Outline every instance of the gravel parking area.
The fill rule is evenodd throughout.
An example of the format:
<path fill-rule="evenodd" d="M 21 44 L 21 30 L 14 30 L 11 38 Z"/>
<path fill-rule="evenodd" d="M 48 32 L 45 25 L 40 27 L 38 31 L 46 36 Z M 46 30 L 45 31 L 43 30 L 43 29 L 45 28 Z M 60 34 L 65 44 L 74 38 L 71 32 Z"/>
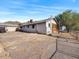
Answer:
<path fill-rule="evenodd" d="M 55 52 L 56 48 L 56 38 L 50 36 L 39 34 L 34 33 L 30 33 L 16 32 L 9 32 L 7 33 L 0 33 L 0 59 L 49 59 L 54 52 Z"/>
<path fill-rule="evenodd" d="M 72 39 L 73 37 L 69 35 L 71 34 L 65 33 L 67 34 L 63 33 L 60 37 L 61 38 L 56 39 L 58 38 L 52 37 L 54 36 L 49 36 L 41 34 L 31 33 L 17 32 L 9 32 L 5 33 L 0 33 L 0 59 L 79 59 L 79 44 L 77 40 Z M 52 57 L 52 58 L 49 57 L 53 56 Z M 57 51 L 56 49 L 57 46 Z M 57 41 L 55 40 L 57 39 Z"/>

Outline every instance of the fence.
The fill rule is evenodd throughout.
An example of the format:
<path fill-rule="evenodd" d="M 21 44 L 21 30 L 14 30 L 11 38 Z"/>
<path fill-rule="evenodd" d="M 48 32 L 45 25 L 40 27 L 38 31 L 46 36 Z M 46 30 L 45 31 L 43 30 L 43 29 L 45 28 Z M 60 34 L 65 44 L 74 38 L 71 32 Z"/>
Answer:
<path fill-rule="evenodd" d="M 79 40 L 79 31 L 71 31 L 70 34 L 71 35 L 77 40 Z"/>
<path fill-rule="evenodd" d="M 48 59 L 79 59 L 79 44 L 74 43 L 74 39 L 75 38 L 66 38 L 58 36 L 57 35 L 56 44 L 56 49 L 55 53 Z M 77 40 L 78 38 L 75 37 L 79 36 L 77 35 L 75 36 L 74 36 Z M 71 42 L 72 40 L 73 42 Z M 77 32 L 77 34 L 78 34 L 78 33 Z"/>

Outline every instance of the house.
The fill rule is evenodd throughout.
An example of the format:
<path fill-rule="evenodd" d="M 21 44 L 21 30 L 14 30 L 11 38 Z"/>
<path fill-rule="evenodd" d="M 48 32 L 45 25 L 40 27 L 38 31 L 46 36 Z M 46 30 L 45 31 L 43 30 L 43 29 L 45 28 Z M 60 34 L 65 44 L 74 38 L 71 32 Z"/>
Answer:
<path fill-rule="evenodd" d="M 7 32 L 10 32 L 15 31 L 18 26 L 19 25 L 11 24 L 0 23 L 0 26 L 4 26 Z"/>
<path fill-rule="evenodd" d="M 32 21 L 32 20 L 29 22 L 22 24 L 20 27 L 23 32 L 28 32 L 37 33 L 48 34 L 57 33 L 58 31 L 57 24 L 54 18 L 49 18 L 44 20 L 38 21 Z"/>

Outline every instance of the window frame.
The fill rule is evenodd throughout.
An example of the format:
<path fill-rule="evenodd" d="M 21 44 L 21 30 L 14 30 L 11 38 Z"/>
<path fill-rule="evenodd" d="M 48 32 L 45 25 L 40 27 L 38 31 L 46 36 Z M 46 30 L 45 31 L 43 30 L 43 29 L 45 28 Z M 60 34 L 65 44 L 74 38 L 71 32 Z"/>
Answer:
<path fill-rule="evenodd" d="M 27 28 L 29 28 L 29 25 L 27 25 Z"/>
<path fill-rule="evenodd" d="M 35 28 L 35 24 L 33 24 L 32 27 L 33 30 Z"/>
<path fill-rule="evenodd" d="M 50 23 L 48 23 L 48 27 L 50 27 Z"/>

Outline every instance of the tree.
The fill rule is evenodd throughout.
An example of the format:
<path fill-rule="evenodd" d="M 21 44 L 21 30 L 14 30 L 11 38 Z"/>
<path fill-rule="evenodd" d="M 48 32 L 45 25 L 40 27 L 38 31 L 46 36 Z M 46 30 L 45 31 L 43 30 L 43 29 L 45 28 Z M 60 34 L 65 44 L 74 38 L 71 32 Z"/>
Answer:
<path fill-rule="evenodd" d="M 65 25 L 68 31 L 71 30 L 79 30 L 79 13 L 75 12 L 74 12 L 71 10 L 67 10 L 65 11 L 61 14 L 60 14 L 55 17 L 58 21 L 60 25 L 60 26 Z"/>

